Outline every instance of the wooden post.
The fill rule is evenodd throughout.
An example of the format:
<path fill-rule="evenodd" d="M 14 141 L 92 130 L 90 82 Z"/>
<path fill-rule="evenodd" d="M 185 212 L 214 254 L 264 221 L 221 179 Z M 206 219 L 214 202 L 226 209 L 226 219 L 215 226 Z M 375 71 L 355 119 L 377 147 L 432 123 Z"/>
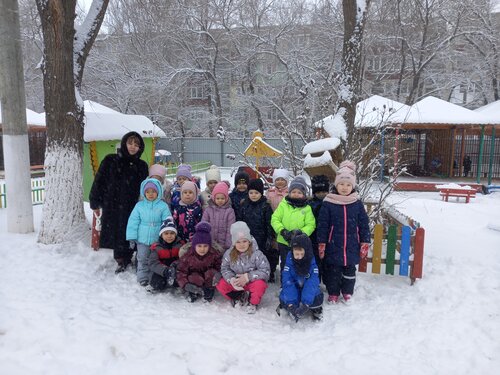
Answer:
<path fill-rule="evenodd" d="M 451 128 L 452 136 L 451 155 L 451 157 L 449 165 L 449 177 L 453 177 L 453 166 L 455 159 L 455 155 L 456 135 L 456 130 L 454 127 L 452 130 Z"/>
<path fill-rule="evenodd" d="M 463 162 L 465 154 L 465 140 L 466 132 L 465 128 L 462 128 L 462 134 L 461 153 L 459 163 L 459 177 L 462 177 L 463 175 Z"/>
<path fill-rule="evenodd" d="M 493 160 L 495 148 L 495 126 L 492 126 L 491 142 L 490 151 L 489 161 L 488 176 L 488 185 L 491 185 L 492 181 L 492 176 Z"/>

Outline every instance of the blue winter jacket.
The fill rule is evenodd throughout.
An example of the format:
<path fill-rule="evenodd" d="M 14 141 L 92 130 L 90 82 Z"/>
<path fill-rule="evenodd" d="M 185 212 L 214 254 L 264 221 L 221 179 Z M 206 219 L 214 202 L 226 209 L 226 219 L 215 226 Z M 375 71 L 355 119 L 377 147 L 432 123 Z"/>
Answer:
<path fill-rule="evenodd" d="M 328 264 L 343 266 L 359 264 L 360 259 L 360 243 L 370 243 L 370 235 L 369 220 L 362 202 L 359 200 L 349 204 L 345 204 L 333 203 L 331 197 L 335 194 L 328 194 L 324 200 L 320 210 L 317 228 L 317 243 L 326 243 L 326 248 L 324 261 Z"/>
<path fill-rule="evenodd" d="M 171 215 L 170 211 L 167 204 L 160 199 L 163 197 L 163 190 L 160 182 L 156 179 L 148 178 L 141 182 L 140 193 L 142 200 L 137 203 L 129 217 L 126 232 L 126 239 L 130 241 L 135 241 L 143 244 L 150 245 L 157 241 L 161 225 L 164 220 Z M 158 197 L 153 201 L 149 201 L 145 198 L 144 191 L 144 186 L 149 182 L 154 183 L 158 190 Z"/>
<path fill-rule="evenodd" d="M 282 273 L 282 287 L 279 298 L 281 302 L 287 305 L 292 304 L 296 306 L 301 302 L 312 307 L 313 302 L 318 301 L 317 296 L 321 294 L 318 268 L 314 258 L 312 257 L 308 275 L 304 276 L 299 276 L 296 272 L 294 263 L 292 257 L 292 252 L 290 251 L 287 256 L 284 269 Z"/>

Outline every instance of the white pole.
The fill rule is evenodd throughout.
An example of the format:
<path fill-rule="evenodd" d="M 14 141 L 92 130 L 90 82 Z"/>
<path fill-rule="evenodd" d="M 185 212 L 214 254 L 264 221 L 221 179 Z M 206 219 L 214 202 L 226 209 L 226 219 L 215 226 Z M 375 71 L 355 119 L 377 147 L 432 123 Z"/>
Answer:
<path fill-rule="evenodd" d="M 7 231 L 14 233 L 28 233 L 34 231 L 32 202 L 31 197 L 31 184 L 28 136 L 26 118 L 26 107 L 19 16 L 17 0 L 0 0 L 0 93 L 2 114 L 1 118 L 3 137 L 3 146 L 7 202 Z"/>

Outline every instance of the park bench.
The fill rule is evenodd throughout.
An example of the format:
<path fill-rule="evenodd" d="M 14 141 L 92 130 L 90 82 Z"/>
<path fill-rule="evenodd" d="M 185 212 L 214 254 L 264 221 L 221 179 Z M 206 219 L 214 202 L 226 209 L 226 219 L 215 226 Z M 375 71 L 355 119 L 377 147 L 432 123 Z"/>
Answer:
<path fill-rule="evenodd" d="M 444 188 L 438 187 L 441 196 L 444 201 L 448 202 L 448 198 L 451 197 L 456 197 L 458 202 L 461 197 L 465 198 L 465 203 L 469 203 L 470 199 L 471 198 L 475 198 L 476 194 L 476 190 L 472 189 L 448 188 Z"/>
<path fill-rule="evenodd" d="M 371 250 L 368 256 L 360 261 L 358 271 L 368 273 L 369 270 L 373 274 L 381 274 L 383 264 L 385 274 L 390 275 L 394 275 L 396 270 L 400 276 L 406 276 L 410 278 L 412 286 L 417 278 L 422 278 L 423 274 L 423 264 L 424 246 L 425 230 L 419 227 L 414 230 L 409 226 L 391 225 L 387 228 L 387 233 L 384 235 L 384 226 L 381 224 L 376 224 L 372 234 L 372 239 Z M 371 267 L 367 266 L 371 263 Z"/>

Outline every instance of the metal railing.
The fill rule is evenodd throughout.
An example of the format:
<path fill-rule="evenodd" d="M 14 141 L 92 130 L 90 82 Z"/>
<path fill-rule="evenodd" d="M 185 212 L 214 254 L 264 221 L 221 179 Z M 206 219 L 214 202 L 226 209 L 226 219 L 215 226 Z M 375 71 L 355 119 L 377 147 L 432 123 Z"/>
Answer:
<path fill-rule="evenodd" d="M 31 180 L 31 190 L 32 204 L 35 205 L 43 204 L 45 196 L 45 178 L 36 178 Z M 5 208 L 7 205 L 7 187 L 4 181 L 0 181 L 0 208 Z"/>

